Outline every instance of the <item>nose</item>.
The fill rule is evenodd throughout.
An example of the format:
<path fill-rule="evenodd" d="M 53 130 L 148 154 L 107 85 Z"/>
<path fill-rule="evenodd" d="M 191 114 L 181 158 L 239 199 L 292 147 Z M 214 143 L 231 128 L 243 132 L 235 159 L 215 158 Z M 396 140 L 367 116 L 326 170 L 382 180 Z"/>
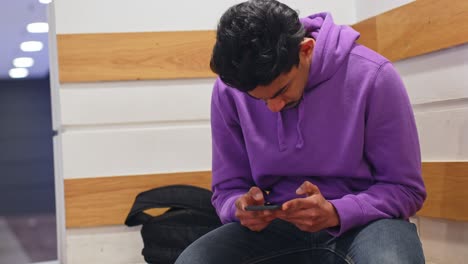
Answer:
<path fill-rule="evenodd" d="M 282 110 L 285 107 L 286 103 L 283 99 L 279 98 L 274 98 L 276 99 L 270 99 L 266 101 L 267 107 L 268 107 L 270 111 L 274 112 L 278 112 Z"/>

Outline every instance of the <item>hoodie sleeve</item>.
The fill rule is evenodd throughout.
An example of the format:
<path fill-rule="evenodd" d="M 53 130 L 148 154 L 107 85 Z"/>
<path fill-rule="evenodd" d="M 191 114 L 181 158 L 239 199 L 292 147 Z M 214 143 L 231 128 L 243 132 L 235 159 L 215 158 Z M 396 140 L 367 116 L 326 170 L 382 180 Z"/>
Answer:
<path fill-rule="evenodd" d="M 234 203 L 239 197 L 247 192 L 253 184 L 248 156 L 246 150 L 243 136 L 238 117 L 234 100 L 226 91 L 226 86 L 218 79 L 215 83 L 212 96 L 211 109 L 212 150 L 212 187 L 213 193 L 212 202 L 223 224 L 239 220 L 235 216 L 235 208 Z"/>
<path fill-rule="evenodd" d="M 373 172 L 374 183 L 368 190 L 355 194 L 346 195 L 340 199 L 330 201 L 335 207 L 339 215 L 341 223 L 339 227 L 327 230 L 333 235 L 338 236 L 355 227 L 361 226 L 378 219 L 387 218 L 398 218 L 407 219 L 420 209 L 426 197 L 426 193 L 421 174 L 421 158 L 417 130 L 411 105 L 403 83 L 391 63 L 387 62 L 380 66 L 376 76 L 374 85 L 369 92 L 366 113 L 364 156 L 368 161 Z"/>

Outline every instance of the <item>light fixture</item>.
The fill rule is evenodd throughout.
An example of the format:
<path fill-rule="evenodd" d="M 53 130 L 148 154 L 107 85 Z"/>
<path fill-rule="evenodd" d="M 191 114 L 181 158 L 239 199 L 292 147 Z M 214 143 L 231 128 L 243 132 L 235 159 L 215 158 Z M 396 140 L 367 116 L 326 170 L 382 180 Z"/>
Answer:
<path fill-rule="evenodd" d="M 40 3 L 44 4 L 48 4 L 52 2 L 52 0 L 39 0 Z"/>
<path fill-rule="evenodd" d="M 34 61 L 33 58 L 27 57 L 18 57 L 13 60 L 13 65 L 17 68 L 25 68 L 30 67 L 34 65 Z"/>
<path fill-rule="evenodd" d="M 27 25 L 27 31 L 30 33 L 46 33 L 49 31 L 49 27 L 48 23 L 44 22 L 37 22 L 35 23 L 31 23 Z"/>
<path fill-rule="evenodd" d="M 39 41 L 28 41 L 21 43 L 20 47 L 22 51 L 27 52 L 33 52 L 42 50 L 43 46 L 43 43 Z"/>
<path fill-rule="evenodd" d="M 9 76 L 12 78 L 23 78 L 27 77 L 29 73 L 28 69 L 24 68 L 14 68 L 9 70 Z"/>

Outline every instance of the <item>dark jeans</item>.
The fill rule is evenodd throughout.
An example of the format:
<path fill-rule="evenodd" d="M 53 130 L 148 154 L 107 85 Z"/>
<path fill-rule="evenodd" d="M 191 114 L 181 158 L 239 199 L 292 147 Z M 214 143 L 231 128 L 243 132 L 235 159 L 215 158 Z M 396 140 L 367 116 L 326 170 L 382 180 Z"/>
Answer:
<path fill-rule="evenodd" d="M 339 237 L 334 237 L 323 231 L 314 233 L 304 232 L 287 222 L 280 220 L 273 221 L 267 228 L 260 232 L 252 232 L 238 223 L 230 223 L 208 233 L 189 246 L 179 257 L 175 264 L 252 264 L 256 263 L 267 264 L 336 263 L 400 264 L 404 263 L 413 264 L 425 263 L 422 247 L 414 224 L 407 221 L 394 219 L 382 219 L 348 232 Z"/>

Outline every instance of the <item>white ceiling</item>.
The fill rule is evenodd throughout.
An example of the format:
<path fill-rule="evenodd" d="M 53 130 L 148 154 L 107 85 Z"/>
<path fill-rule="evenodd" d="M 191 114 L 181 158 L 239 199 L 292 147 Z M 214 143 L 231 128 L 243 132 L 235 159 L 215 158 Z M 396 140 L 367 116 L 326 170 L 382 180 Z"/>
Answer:
<path fill-rule="evenodd" d="M 40 3 L 39 0 L 0 0 L 0 80 L 10 80 L 9 71 L 13 67 L 13 59 L 17 57 L 29 57 L 33 58 L 35 62 L 33 66 L 29 68 L 29 74 L 28 79 L 37 78 L 42 78 L 47 76 L 49 70 L 48 55 L 48 33 L 29 33 L 26 28 L 29 23 L 38 22 L 48 22 L 47 17 L 47 13 L 48 5 Z M 20 44 L 25 41 L 33 41 L 31 40 L 43 42 L 44 46 L 42 50 L 37 52 L 23 52 L 20 48 Z"/>

